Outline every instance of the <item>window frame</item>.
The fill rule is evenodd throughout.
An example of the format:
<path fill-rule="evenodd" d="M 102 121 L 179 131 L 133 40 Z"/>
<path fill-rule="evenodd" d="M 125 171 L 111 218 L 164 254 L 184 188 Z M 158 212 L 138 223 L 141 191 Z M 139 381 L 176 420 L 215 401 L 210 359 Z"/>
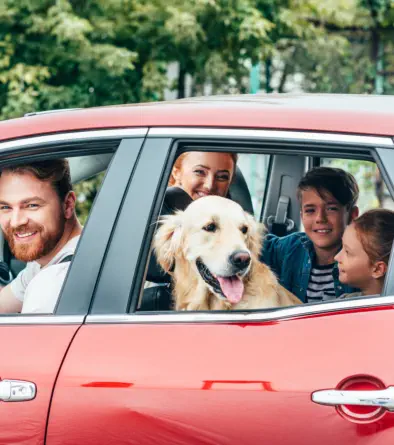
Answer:
<path fill-rule="evenodd" d="M 105 251 L 113 226 L 110 221 L 110 215 L 102 231 L 103 235 L 101 242 L 97 242 L 97 236 L 94 244 L 96 251 L 93 257 L 94 261 L 90 261 L 89 268 L 86 268 L 86 253 L 92 250 L 88 240 L 93 237 L 93 230 L 89 230 L 87 226 L 95 226 L 94 221 L 105 211 L 106 205 L 103 195 L 120 181 L 120 177 L 127 176 L 128 181 L 132 169 L 125 164 L 125 154 L 134 154 L 134 163 L 138 156 L 148 130 L 147 128 L 130 129 L 82 131 L 77 131 L 30 137 L 0 143 L 0 166 L 12 164 L 24 163 L 53 158 L 79 156 L 113 152 L 113 156 L 99 192 L 96 197 L 80 240 L 76 254 L 72 262 L 53 314 L 0 314 L 0 324 L 65 324 L 82 322 L 88 311 L 97 277 L 101 266 L 103 255 L 98 254 L 97 250 Z M 112 212 L 116 218 L 124 193 L 124 188 L 119 195 L 111 200 Z M 130 142 L 127 147 L 122 148 L 122 137 L 129 135 L 128 141 L 133 141 L 135 150 L 131 150 Z M 75 307 L 71 310 L 69 306 L 76 303 Z"/>
<path fill-rule="evenodd" d="M 299 154 L 307 157 L 320 156 L 349 158 L 354 159 L 377 160 L 376 148 L 394 147 L 392 138 L 321 133 L 274 131 L 268 131 L 268 138 L 265 130 L 237 130 L 194 128 L 153 128 L 149 133 L 145 144 L 156 142 L 159 146 L 163 143 L 167 144 L 168 155 L 155 184 L 156 191 L 154 203 L 146 203 L 152 207 L 149 226 L 138 243 L 140 247 L 138 266 L 129 273 L 133 275 L 132 286 L 129 290 L 129 302 L 123 305 L 124 311 L 102 313 L 94 310 L 94 302 L 86 321 L 90 323 L 137 322 L 216 322 L 263 321 L 340 311 L 368 308 L 376 306 L 391 306 L 394 302 L 394 296 L 368 297 L 361 297 L 339 301 L 306 304 L 294 307 L 265 309 L 246 312 L 181 312 L 134 312 L 142 290 L 148 257 L 155 224 L 159 213 L 174 159 L 185 151 L 199 150 L 204 151 L 226 151 L 277 154 Z M 134 187 L 138 189 L 138 184 L 134 183 L 127 193 L 131 193 Z M 124 207 L 122 213 L 128 210 Z M 393 197 L 393 190 L 389 189 Z M 394 273 L 390 279 L 394 280 Z"/>

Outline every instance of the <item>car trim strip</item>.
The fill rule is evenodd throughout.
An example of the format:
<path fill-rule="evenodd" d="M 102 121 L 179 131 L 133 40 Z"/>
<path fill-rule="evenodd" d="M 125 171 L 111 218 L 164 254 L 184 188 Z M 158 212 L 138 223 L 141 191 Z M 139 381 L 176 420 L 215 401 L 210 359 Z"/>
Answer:
<path fill-rule="evenodd" d="M 156 127 L 150 129 L 148 134 L 149 136 L 184 137 L 194 136 L 195 137 L 220 137 L 243 138 L 275 139 L 298 140 L 303 140 L 321 142 L 360 144 L 376 145 L 381 146 L 394 146 L 394 143 L 391 137 L 384 137 L 361 135 L 316 132 L 264 130 L 232 129 L 222 129 L 187 127 Z"/>
<path fill-rule="evenodd" d="M 322 314 L 347 310 L 370 308 L 377 306 L 389 306 L 394 305 L 394 297 L 377 297 L 351 299 L 347 300 L 323 303 L 304 305 L 265 311 L 241 312 L 191 312 L 161 313 L 149 314 L 145 313 L 109 315 L 89 315 L 86 319 L 86 323 L 181 323 L 195 323 L 218 322 L 230 323 L 231 322 L 262 322 L 288 318 Z"/>
<path fill-rule="evenodd" d="M 2 314 L 0 317 L 0 325 L 25 325 L 38 324 L 42 325 L 73 324 L 82 324 L 85 316 L 83 315 L 69 315 L 59 316 L 50 314 L 46 315 L 36 315 L 32 314 L 16 315 L 6 315 Z"/>
<path fill-rule="evenodd" d="M 36 136 L 19 139 L 6 142 L 0 142 L 0 150 L 11 149 L 15 149 L 32 145 L 37 145 L 54 143 L 75 141 L 76 142 L 84 140 L 95 139 L 99 138 L 104 139 L 122 138 L 131 137 L 143 137 L 147 134 L 148 128 L 144 128 L 139 128 L 116 129 L 106 130 L 80 131 L 73 132 L 50 134 L 51 135 Z"/>

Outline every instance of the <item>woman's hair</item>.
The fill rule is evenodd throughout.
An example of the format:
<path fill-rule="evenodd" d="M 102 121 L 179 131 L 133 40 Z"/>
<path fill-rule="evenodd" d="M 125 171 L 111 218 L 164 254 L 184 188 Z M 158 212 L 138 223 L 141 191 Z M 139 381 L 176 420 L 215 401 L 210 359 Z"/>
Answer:
<path fill-rule="evenodd" d="M 394 212 L 386 209 L 374 209 L 366 212 L 354 220 L 353 223 L 358 237 L 371 262 L 382 261 L 388 264 L 394 237 Z"/>
<path fill-rule="evenodd" d="M 175 183 L 175 179 L 173 175 L 173 172 L 175 168 L 180 169 L 184 160 L 190 152 L 185 152 L 180 155 L 176 160 L 174 164 L 173 169 L 170 176 L 168 186 L 173 186 Z M 223 152 L 223 154 L 227 154 L 230 155 L 234 163 L 234 172 L 233 179 L 235 175 L 235 168 L 237 163 L 238 157 L 239 156 L 235 153 Z"/>

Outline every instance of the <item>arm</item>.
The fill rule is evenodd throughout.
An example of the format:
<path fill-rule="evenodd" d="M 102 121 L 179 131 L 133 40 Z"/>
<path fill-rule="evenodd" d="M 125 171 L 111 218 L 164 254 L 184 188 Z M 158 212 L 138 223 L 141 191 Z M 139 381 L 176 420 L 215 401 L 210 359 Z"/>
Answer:
<path fill-rule="evenodd" d="M 270 234 L 265 236 L 263 241 L 263 245 L 261 257 L 261 261 L 267 265 L 279 276 L 281 276 L 281 268 L 283 263 L 282 246 L 283 242 L 283 238 Z"/>
<path fill-rule="evenodd" d="M 10 283 L 8 285 L 1 289 L 0 294 L 0 313 L 18 313 L 21 311 L 23 303 L 15 297 L 12 291 Z"/>

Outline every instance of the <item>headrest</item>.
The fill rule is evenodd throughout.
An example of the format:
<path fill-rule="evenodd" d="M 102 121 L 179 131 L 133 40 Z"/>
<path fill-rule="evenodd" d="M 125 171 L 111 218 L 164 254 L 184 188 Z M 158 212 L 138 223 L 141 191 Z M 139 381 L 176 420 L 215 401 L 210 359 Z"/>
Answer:
<path fill-rule="evenodd" d="M 162 208 L 161 215 L 165 215 L 172 214 L 177 210 L 185 210 L 188 205 L 193 201 L 191 197 L 182 189 L 178 187 L 169 187 L 166 191 L 164 199 Z"/>
<path fill-rule="evenodd" d="M 253 215 L 254 214 L 252 201 L 249 189 L 242 173 L 239 167 L 237 165 L 235 175 L 229 189 L 228 197 L 234 201 L 241 205 L 244 210 Z"/>
<path fill-rule="evenodd" d="M 162 208 L 161 215 L 169 215 L 175 213 L 176 210 L 185 210 L 188 205 L 193 201 L 191 197 L 182 189 L 178 187 L 169 187 L 166 191 L 164 199 Z M 168 283 L 171 281 L 169 275 L 165 273 L 157 262 L 155 252 L 152 252 L 149 265 L 146 279 L 153 282 L 158 283 Z"/>

